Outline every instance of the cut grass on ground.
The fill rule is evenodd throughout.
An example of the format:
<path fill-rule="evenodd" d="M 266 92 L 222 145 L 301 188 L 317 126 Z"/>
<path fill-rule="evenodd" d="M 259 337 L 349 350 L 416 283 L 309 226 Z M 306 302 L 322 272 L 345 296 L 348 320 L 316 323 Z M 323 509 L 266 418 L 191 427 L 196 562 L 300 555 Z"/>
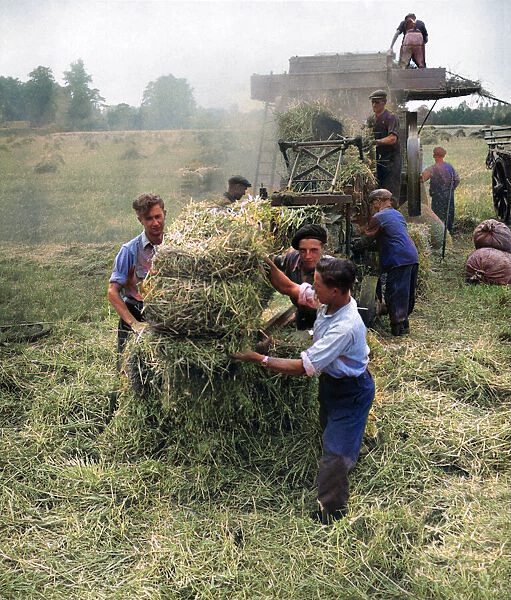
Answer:
<path fill-rule="evenodd" d="M 115 317 L 105 311 L 104 286 L 90 287 L 90 275 L 81 266 L 87 256 L 98 256 L 94 278 L 105 282 L 109 270 L 103 246 L 64 251 L 41 247 L 36 258 L 29 249 L 2 247 L 8 258 L 0 266 L 12 279 L 12 261 L 16 262 L 19 283 L 29 281 L 35 265 L 43 259 L 47 277 L 35 280 L 44 292 L 37 296 L 38 308 L 26 313 L 37 319 L 51 309 L 55 324 L 51 336 L 31 344 L 3 345 L 0 372 L 1 459 L 3 475 L 0 493 L 0 597 L 7 598 L 335 598 L 358 599 L 421 598 L 491 599 L 508 597 L 510 576 L 510 510 L 511 374 L 508 369 L 511 345 L 498 337 L 508 330 L 510 289 L 463 284 L 463 260 L 470 250 L 470 236 L 458 237 L 444 262 L 434 259 L 428 298 L 420 301 L 411 321 L 412 335 L 397 339 L 387 336 L 385 324 L 371 335 L 372 367 L 377 382 L 376 437 L 370 440 L 352 477 L 352 494 L 348 517 L 330 527 L 320 527 L 307 516 L 314 507 L 314 480 L 321 436 L 314 418 L 291 430 L 264 433 L 248 429 L 185 432 L 167 429 L 156 413 L 136 398 L 114 372 Z M 73 309 L 73 297 L 62 296 L 59 275 L 75 273 L 73 288 L 83 304 Z M 33 301 L 26 283 L 18 285 L 27 305 Z M 111 420 L 112 391 L 118 389 L 118 407 Z M 7 292 L 7 307 L 14 304 Z"/>

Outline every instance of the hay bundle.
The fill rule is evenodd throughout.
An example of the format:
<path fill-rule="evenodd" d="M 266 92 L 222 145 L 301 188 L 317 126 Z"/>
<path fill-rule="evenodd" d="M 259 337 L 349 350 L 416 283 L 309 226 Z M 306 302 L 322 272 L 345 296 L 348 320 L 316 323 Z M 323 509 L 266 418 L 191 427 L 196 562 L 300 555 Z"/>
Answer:
<path fill-rule="evenodd" d="M 139 150 L 135 147 L 131 147 L 124 151 L 120 156 L 120 160 L 135 160 L 144 159 L 147 157 L 146 156 L 139 152 Z"/>
<path fill-rule="evenodd" d="M 130 358 L 130 375 L 135 391 L 143 397 L 159 398 L 162 410 L 172 422 L 196 431 L 208 424 L 219 427 L 236 423 L 257 424 L 257 428 L 268 428 L 303 417 L 297 411 L 301 405 L 308 407 L 312 383 L 306 378 L 288 378 L 269 373 L 258 366 L 232 363 L 231 353 L 255 346 L 263 323 L 262 314 L 273 292 L 262 266 L 263 257 L 280 249 L 279 231 L 293 228 L 297 217 L 292 209 L 271 209 L 269 202 L 254 199 L 223 209 L 191 204 L 172 225 L 153 262 L 153 267 L 143 286 L 146 319 L 152 327 L 149 334 L 143 336 L 133 348 Z M 278 354 L 297 357 L 301 347 L 280 343 Z"/>
<path fill-rule="evenodd" d="M 176 276 L 167 277 L 158 275 L 158 284 L 153 284 L 147 297 L 146 319 L 158 330 L 172 335 L 196 338 L 223 338 L 237 331 L 242 339 L 246 339 L 252 331 L 256 330 L 260 324 L 258 316 L 262 311 L 262 305 L 259 299 L 259 287 L 250 281 L 226 280 L 184 278 Z"/>
<path fill-rule="evenodd" d="M 201 177 L 201 185 L 203 191 L 208 192 L 212 191 L 216 189 L 222 189 L 224 182 L 224 175 L 222 171 L 219 167 L 213 166 L 205 166 L 197 168 L 197 171 Z"/>
<path fill-rule="evenodd" d="M 428 282 L 431 272 L 431 263 L 430 259 L 431 253 L 430 234 L 428 226 L 424 224 L 413 223 L 408 225 L 408 231 L 417 249 L 419 257 L 418 291 L 419 294 L 424 294 L 427 289 Z"/>
<path fill-rule="evenodd" d="M 144 285 L 146 319 L 155 330 L 177 337 L 209 338 L 235 338 L 246 344 L 261 326 L 261 314 L 273 290 L 260 266 L 264 257 L 276 250 L 276 239 L 272 232 L 280 228 L 274 224 L 285 219 L 286 211 L 275 212 L 268 203 L 255 200 L 242 203 L 233 209 L 201 208 L 191 205 L 173 225 L 153 262 L 153 268 Z"/>
<path fill-rule="evenodd" d="M 421 215 L 417 216 L 410 216 L 408 210 L 408 202 L 406 202 L 399 207 L 400 211 L 404 216 L 408 223 L 418 224 L 422 224 L 427 226 L 429 233 L 429 239 L 430 247 L 435 250 L 441 250 L 443 243 L 444 229 L 444 225 L 442 221 L 427 204 L 421 202 Z M 446 239 L 448 245 L 452 245 L 452 238 L 448 232 Z"/>
<path fill-rule="evenodd" d="M 330 128 L 335 133 L 342 135 L 343 127 L 342 123 L 337 119 L 326 103 L 317 100 L 313 102 L 297 102 L 291 105 L 286 111 L 278 112 L 276 116 L 279 135 L 279 138 L 289 141 L 309 141 L 328 138 L 328 136 L 320 136 L 323 132 L 319 131 L 321 123 L 331 124 Z"/>
<path fill-rule="evenodd" d="M 182 195 L 187 195 L 202 192 L 209 192 L 221 189 L 224 183 L 224 175 L 221 169 L 215 166 L 201 166 L 195 169 L 189 168 L 182 168 L 178 170 L 179 183 L 180 187 L 180 191 Z"/>
<path fill-rule="evenodd" d="M 189 195 L 200 192 L 201 181 L 201 177 L 199 173 L 192 169 L 188 168 L 180 168 L 177 173 L 179 179 L 180 193 L 183 195 Z"/>

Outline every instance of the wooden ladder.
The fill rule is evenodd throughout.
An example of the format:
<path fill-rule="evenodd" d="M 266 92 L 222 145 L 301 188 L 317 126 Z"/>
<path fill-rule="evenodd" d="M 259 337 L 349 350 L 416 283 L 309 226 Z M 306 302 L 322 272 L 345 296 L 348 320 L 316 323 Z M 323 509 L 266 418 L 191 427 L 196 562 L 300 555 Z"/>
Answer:
<path fill-rule="evenodd" d="M 256 194 L 260 187 L 266 187 L 270 194 L 275 188 L 275 186 L 280 187 L 280 181 L 276 182 L 276 167 L 278 147 L 276 136 L 276 131 L 275 116 L 276 104 L 266 100 L 259 143 L 256 171 L 253 182 L 253 189 Z"/>

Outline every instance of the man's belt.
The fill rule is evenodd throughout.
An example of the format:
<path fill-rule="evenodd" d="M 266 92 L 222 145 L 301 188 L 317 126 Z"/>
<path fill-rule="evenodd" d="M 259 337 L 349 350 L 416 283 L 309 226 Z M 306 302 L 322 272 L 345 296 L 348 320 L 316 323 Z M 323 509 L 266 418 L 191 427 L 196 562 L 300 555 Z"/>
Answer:
<path fill-rule="evenodd" d="M 143 301 L 141 300 L 136 300 L 132 298 L 128 297 L 127 296 L 124 300 L 125 304 L 133 306 L 140 310 L 142 309 L 143 305 Z"/>
<path fill-rule="evenodd" d="M 357 379 L 365 374 L 366 370 L 365 372 L 358 376 L 349 376 L 335 377 L 327 373 L 323 372 L 320 375 L 320 379 L 322 378 L 333 383 L 338 383 L 342 381 L 353 379 Z"/>

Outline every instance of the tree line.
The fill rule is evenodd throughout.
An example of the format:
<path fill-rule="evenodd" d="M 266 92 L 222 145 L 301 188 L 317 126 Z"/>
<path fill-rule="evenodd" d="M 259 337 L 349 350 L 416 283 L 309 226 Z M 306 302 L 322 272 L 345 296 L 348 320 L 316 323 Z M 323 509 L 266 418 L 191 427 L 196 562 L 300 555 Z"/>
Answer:
<path fill-rule="evenodd" d="M 92 87 L 92 78 L 85 68 L 83 60 L 77 59 L 63 75 L 64 85 L 58 84 L 51 69 L 40 65 L 29 73 L 27 82 L 23 82 L 16 78 L 0 76 L 0 123 L 10 121 L 28 121 L 34 127 L 54 126 L 58 130 L 100 130 L 173 129 L 195 127 L 207 128 L 217 126 L 223 115 L 223 111 L 198 108 L 193 95 L 193 91 L 186 79 L 177 78 L 170 74 L 148 83 L 144 91 L 141 105 L 136 107 L 123 103 L 107 107 L 98 89 Z"/>
<path fill-rule="evenodd" d="M 466 102 L 462 102 L 458 107 L 447 107 L 431 113 L 428 118 L 427 123 L 431 125 L 511 125 L 511 106 L 500 103 L 472 108 L 469 107 Z M 421 113 L 424 117 L 429 110 L 424 106 L 418 110 L 420 121 Z"/>
<path fill-rule="evenodd" d="M 82 59 L 77 59 L 63 75 L 64 85 L 57 84 L 51 68 L 39 66 L 29 73 L 27 82 L 23 82 L 16 78 L 0 76 L 0 123 L 11 121 L 28 121 L 34 127 L 51 126 L 60 131 L 163 129 L 201 128 L 213 128 L 222 126 L 228 118 L 232 121 L 232 115 L 222 109 L 205 109 L 197 106 L 192 89 L 186 79 L 165 75 L 148 83 L 143 93 L 141 105 L 137 107 L 124 103 L 107 106 L 98 89 L 92 87 L 92 77 L 86 70 Z M 443 108 L 430 114 L 428 118 L 428 125 L 511 125 L 511 107 L 502 103 L 471 108 L 463 101 L 458 107 Z M 429 110 L 425 105 L 418 109 L 419 117 L 425 117 Z"/>

